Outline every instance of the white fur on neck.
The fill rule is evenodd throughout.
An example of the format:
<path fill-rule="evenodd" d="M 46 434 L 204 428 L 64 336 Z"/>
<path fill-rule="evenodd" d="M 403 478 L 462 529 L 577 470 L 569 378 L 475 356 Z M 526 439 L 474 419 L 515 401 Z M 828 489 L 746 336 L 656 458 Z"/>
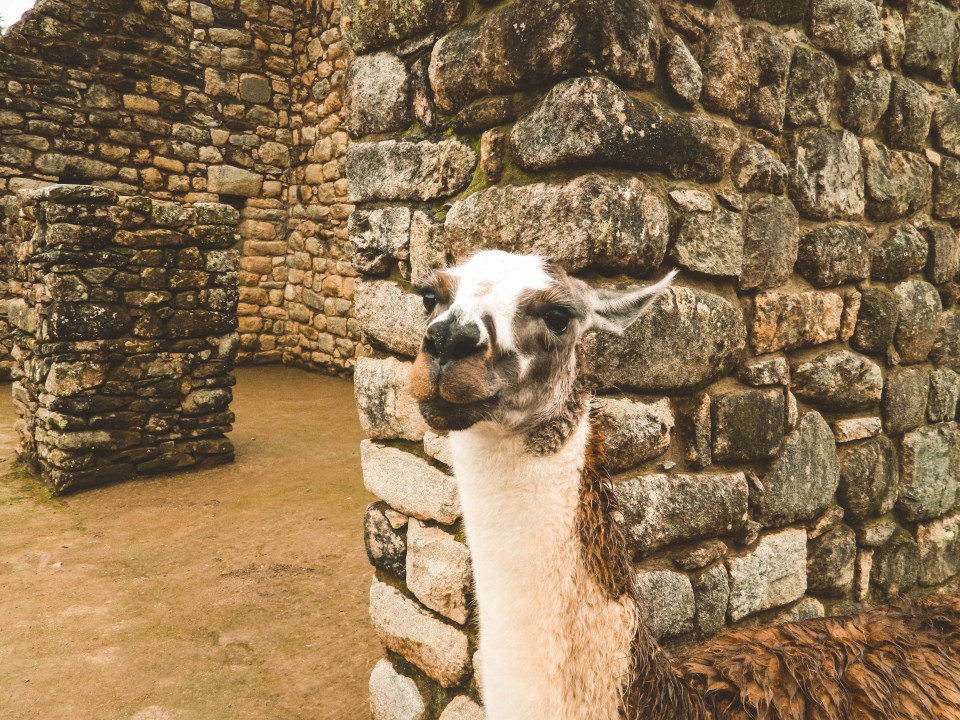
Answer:
<path fill-rule="evenodd" d="M 631 644 L 638 620 L 635 606 L 628 596 L 613 602 L 586 569 L 576 523 L 589 424 L 586 412 L 573 434 L 556 455 L 536 456 L 525 451 L 525 438 L 491 423 L 481 423 L 466 431 L 450 434 L 450 445 L 472 557 L 480 619 L 480 646 L 483 662 L 483 696 L 488 720 L 614 720 L 619 717 L 620 694 L 630 666 Z"/>

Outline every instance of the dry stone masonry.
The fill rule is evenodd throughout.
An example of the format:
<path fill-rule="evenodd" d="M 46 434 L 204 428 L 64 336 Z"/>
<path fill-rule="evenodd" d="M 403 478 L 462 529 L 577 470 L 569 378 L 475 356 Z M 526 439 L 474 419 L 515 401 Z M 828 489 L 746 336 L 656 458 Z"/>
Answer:
<path fill-rule="evenodd" d="M 81 185 L 59 185 L 20 193 L 10 232 L 17 244 L 12 285 L 17 297 L 9 303 L 16 362 L 13 396 L 18 416 L 19 453 L 59 492 L 155 473 L 232 461 L 234 448 L 225 435 L 233 426 L 231 370 L 237 354 L 236 309 L 238 296 L 236 238 L 239 213 L 227 204 L 201 203 L 191 206 L 139 196 L 120 198 L 113 190 Z"/>
<path fill-rule="evenodd" d="M 388 653 L 371 674 L 371 708 L 377 720 L 481 717 L 482 658 L 476 657 L 469 563 L 444 439 L 424 428 L 403 380 L 423 329 L 424 313 L 408 290 L 432 268 L 461 261 L 480 248 L 543 253 L 596 284 L 631 284 L 680 266 L 682 277 L 624 337 L 588 336 L 582 350 L 584 371 L 598 388 L 616 491 L 652 627 L 666 645 L 700 639 L 730 625 L 768 623 L 848 612 L 860 604 L 960 585 L 960 430 L 956 421 L 960 355 L 960 113 L 957 3 L 931 0 L 590 0 L 509 2 L 344 0 L 342 26 L 357 55 L 348 73 L 344 110 L 352 141 L 346 160 L 351 199 L 359 204 L 350 221 L 358 321 L 374 352 L 356 365 L 356 397 L 369 439 L 362 450 L 366 486 L 381 498 L 365 516 L 367 552 L 375 568 L 370 615 Z"/>

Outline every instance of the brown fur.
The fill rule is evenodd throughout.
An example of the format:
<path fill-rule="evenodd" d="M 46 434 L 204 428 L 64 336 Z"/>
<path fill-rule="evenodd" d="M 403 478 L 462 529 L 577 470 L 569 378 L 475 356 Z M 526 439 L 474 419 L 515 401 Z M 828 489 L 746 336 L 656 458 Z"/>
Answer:
<path fill-rule="evenodd" d="M 437 379 L 437 367 L 425 353 L 419 352 L 410 373 L 409 384 L 411 394 L 418 402 L 426 402 L 434 399 L 438 396 Z"/>
<path fill-rule="evenodd" d="M 477 355 L 462 360 L 452 365 L 441 377 L 439 385 L 439 393 L 441 397 L 451 403 L 466 404 L 487 399 L 490 395 L 487 385 L 487 355 Z"/>

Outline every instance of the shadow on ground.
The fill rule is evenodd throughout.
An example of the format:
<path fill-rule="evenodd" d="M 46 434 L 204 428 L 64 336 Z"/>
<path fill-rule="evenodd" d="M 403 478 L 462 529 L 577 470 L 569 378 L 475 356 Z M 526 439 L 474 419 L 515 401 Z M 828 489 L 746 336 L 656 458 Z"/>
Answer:
<path fill-rule="evenodd" d="M 53 500 L 12 462 L 12 409 L 0 402 L 0 686 L 0 718 L 7 720 L 160 720 L 275 719 L 348 720 L 368 717 L 366 680 L 381 650 L 367 621 L 367 593 L 371 572 L 363 552 L 361 519 L 369 497 L 362 488 L 358 454 L 359 428 L 350 383 L 286 368 L 241 368 L 235 394 L 237 464 L 199 472 L 145 479 Z"/>

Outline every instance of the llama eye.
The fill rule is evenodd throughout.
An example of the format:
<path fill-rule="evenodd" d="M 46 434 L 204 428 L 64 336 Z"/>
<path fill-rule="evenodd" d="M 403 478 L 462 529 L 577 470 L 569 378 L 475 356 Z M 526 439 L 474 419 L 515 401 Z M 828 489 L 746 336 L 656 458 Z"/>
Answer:
<path fill-rule="evenodd" d="M 437 305 L 438 300 L 436 294 L 428 291 L 422 294 L 423 305 L 427 312 L 433 312 Z"/>
<path fill-rule="evenodd" d="M 553 333 L 559 335 L 565 332 L 569 324 L 571 318 L 568 312 L 561 309 L 554 308 L 546 311 L 542 317 L 544 322 Z"/>

